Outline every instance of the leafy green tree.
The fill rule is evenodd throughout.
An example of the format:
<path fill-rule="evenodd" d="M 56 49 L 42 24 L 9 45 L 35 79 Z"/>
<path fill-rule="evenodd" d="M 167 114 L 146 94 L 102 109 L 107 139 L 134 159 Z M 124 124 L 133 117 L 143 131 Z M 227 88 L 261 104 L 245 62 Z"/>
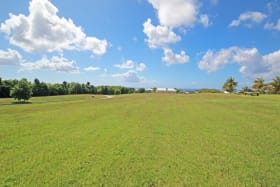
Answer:
<path fill-rule="evenodd" d="M 264 80 L 262 77 L 257 78 L 254 82 L 254 83 L 252 87 L 255 91 L 257 91 L 261 93 L 264 93 L 264 90 L 263 89 L 265 85 Z"/>
<path fill-rule="evenodd" d="M 2 82 L 2 78 L 0 76 L 0 98 L 2 94 L 3 85 Z"/>
<path fill-rule="evenodd" d="M 63 95 L 68 95 L 69 93 L 69 86 L 67 82 L 65 81 L 63 81 L 62 85 L 63 91 Z"/>
<path fill-rule="evenodd" d="M 40 81 L 36 78 L 35 78 L 32 86 L 32 90 L 33 96 L 40 96 L 41 95 L 40 92 Z"/>
<path fill-rule="evenodd" d="M 70 94 L 81 94 L 82 92 L 82 87 L 80 83 L 75 82 L 71 82 L 69 86 L 69 90 Z"/>
<path fill-rule="evenodd" d="M 231 93 L 235 91 L 235 87 L 236 88 L 238 83 L 235 81 L 233 77 L 229 77 L 226 81 L 223 86 L 223 90 Z"/>
<path fill-rule="evenodd" d="M 49 93 L 50 96 L 60 95 L 64 95 L 64 91 L 63 86 L 64 85 L 56 83 L 54 84 L 50 84 L 48 85 Z"/>
<path fill-rule="evenodd" d="M 10 97 L 10 93 L 12 88 L 18 83 L 18 80 L 1 80 L 0 88 L 1 92 L 0 90 L 0 96 L 1 98 L 5 98 Z"/>
<path fill-rule="evenodd" d="M 207 88 L 203 88 L 197 91 L 200 93 L 221 93 L 221 91 L 217 89 Z"/>
<path fill-rule="evenodd" d="M 32 86 L 32 90 L 33 96 L 48 96 L 49 94 L 49 90 L 47 84 L 43 82 L 41 82 L 36 78 L 35 78 L 33 83 Z"/>
<path fill-rule="evenodd" d="M 97 90 L 95 86 L 91 85 L 90 86 L 90 92 L 88 93 L 95 94 L 97 93 Z"/>
<path fill-rule="evenodd" d="M 277 94 L 280 94 L 280 76 L 278 76 L 274 78 L 271 84 L 273 87 L 273 92 Z"/>
<path fill-rule="evenodd" d="M 145 93 L 146 92 L 145 88 L 139 88 L 137 91 L 137 93 Z"/>
<path fill-rule="evenodd" d="M 93 85 L 92 86 L 90 82 L 87 82 L 85 86 L 85 93 L 88 94 L 92 94 L 96 93 L 95 87 Z"/>
<path fill-rule="evenodd" d="M 41 96 L 48 96 L 49 95 L 49 91 L 48 86 L 45 82 L 41 82 L 40 87 Z"/>
<path fill-rule="evenodd" d="M 14 87 L 11 91 L 10 96 L 19 101 L 24 100 L 24 103 L 25 101 L 30 99 L 32 95 L 32 89 L 30 83 L 25 79 L 21 79 Z"/>
<path fill-rule="evenodd" d="M 129 93 L 129 89 L 125 87 L 121 87 L 121 94 L 128 94 Z"/>
<path fill-rule="evenodd" d="M 240 91 L 239 93 L 252 92 L 252 88 L 251 90 L 248 86 L 244 86 Z"/>

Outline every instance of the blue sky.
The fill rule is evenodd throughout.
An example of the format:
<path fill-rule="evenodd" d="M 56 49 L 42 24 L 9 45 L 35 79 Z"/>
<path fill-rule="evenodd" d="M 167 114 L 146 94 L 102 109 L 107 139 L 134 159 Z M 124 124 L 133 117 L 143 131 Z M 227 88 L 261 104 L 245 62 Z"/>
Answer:
<path fill-rule="evenodd" d="M 267 82 L 280 75 L 280 0 L 260 0 L 256 1 L 246 0 L 138 0 L 107 0 L 99 1 L 85 0 L 81 1 L 73 0 L 64 1 L 58 0 L 10 0 L 0 2 L 0 75 L 3 79 L 26 78 L 31 81 L 35 78 L 47 82 L 60 82 L 64 81 L 90 82 L 95 85 L 117 85 L 137 87 L 165 87 L 188 88 L 200 88 L 204 87 L 220 89 L 227 78 L 232 75 L 239 83 L 239 88 L 246 85 L 250 86 L 253 80 L 258 77 L 263 77 Z"/>

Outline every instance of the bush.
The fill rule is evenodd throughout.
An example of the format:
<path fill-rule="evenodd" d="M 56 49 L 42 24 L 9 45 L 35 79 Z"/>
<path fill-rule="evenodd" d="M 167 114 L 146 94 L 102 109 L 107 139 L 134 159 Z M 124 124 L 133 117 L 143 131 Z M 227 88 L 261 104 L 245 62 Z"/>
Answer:
<path fill-rule="evenodd" d="M 32 89 L 30 83 L 25 79 L 23 79 L 19 81 L 14 87 L 11 91 L 10 94 L 10 96 L 19 101 L 24 100 L 25 103 L 25 101 L 30 99 L 32 95 Z"/>

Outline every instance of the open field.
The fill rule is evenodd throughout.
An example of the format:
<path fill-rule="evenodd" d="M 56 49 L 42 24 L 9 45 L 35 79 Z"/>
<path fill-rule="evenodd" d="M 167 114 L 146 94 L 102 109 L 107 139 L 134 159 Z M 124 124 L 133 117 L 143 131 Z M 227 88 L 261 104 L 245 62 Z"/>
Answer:
<path fill-rule="evenodd" d="M 263 95 L 258 97 L 216 94 L 171 95 L 167 94 L 133 94 L 107 98 L 100 96 L 85 95 L 32 98 L 30 104 L 11 104 L 12 99 L 0 99 L 0 186 L 148 186 L 280 186 L 280 95 Z"/>

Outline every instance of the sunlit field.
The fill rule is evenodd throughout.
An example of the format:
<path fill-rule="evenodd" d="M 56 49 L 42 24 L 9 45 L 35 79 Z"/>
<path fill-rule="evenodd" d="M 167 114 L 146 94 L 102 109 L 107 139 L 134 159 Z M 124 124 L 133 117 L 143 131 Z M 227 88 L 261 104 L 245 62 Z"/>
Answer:
<path fill-rule="evenodd" d="M 32 98 L 29 104 L 13 104 L 13 99 L 0 99 L 0 186 L 235 186 L 280 186 L 280 95 L 245 96 L 241 95 L 207 94 L 132 94 L 111 97 L 86 95 L 46 97 Z"/>

